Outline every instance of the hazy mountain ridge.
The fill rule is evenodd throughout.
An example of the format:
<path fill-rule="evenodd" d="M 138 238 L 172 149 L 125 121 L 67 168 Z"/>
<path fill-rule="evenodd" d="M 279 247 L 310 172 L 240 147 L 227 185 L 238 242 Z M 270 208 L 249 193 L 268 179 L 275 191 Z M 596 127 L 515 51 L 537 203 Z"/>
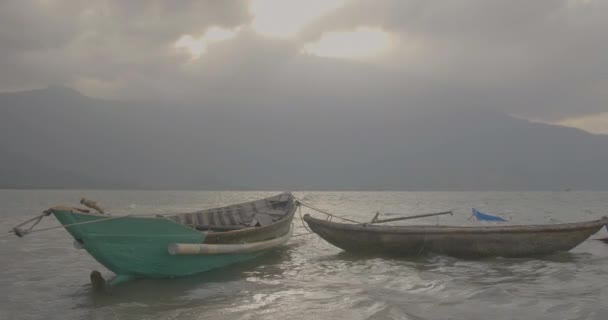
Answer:
<path fill-rule="evenodd" d="M 88 98 L 68 88 L 52 87 L 44 90 L 0 94 L 0 146 L 2 153 L 0 172 L 0 188 L 29 187 L 178 189 L 274 189 L 449 190 L 608 189 L 608 135 L 592 135 L 580 130 L 525 121 L 502 114 L 478 109 L 462 109 L 438 112 L 420 110 L 406 113 L 395 107 L 356 108 L 346 110 L 319 103 L 308 105 L 292 105 L 269 98 L 267 105 L 253 107 L 245 105 L 174 106 L 112 101 Z"/>

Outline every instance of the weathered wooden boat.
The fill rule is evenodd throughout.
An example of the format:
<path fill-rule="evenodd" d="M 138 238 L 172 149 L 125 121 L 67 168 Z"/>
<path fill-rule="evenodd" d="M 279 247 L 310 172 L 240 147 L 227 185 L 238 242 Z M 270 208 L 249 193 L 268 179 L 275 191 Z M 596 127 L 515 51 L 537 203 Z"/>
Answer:
<path fill-rule="evenodd" d="M 91 213 L 86 210 L 69 207 L 59 206 L 48 209 L 45 213 L 56 217 L 75 240 L 75 246 L 84 249 L 99 262 L 117 275 L 111 284 L 116 284 L 132 278 L 150 277 L 155 278 L 183 276 L 190 275 L 252 259 L 265 252 L 283 244 L 290 238 L 292 221 L 296 208 L 293 196 L 288 192 L 276 196 L 246 203 L 188 213 L 170 214 L 147 216 L 115 216 Z M 91 274 L 92 280 L 99 275 Z"/>
<path fill-rule="evenodd" d="M 411 256 L 430 253 L 441 254 L 458 257 L 489 257 L 493 256 L 512 257 L 524 257 L 544 255 L 560 252 L 567 251 L 577 246 L 608 223 L 608 217 L 593 221 L 547 225 L 476 226 L 471 227 L 463 226 L 435 226 L 427 225 L 389 226 L 379 226 L 372 223 L 356 224 L 340 223 L 314 218 L 306 213 L 304 219 L 312 231 L 328 242 L 348 252 L 364 254 L 381 254 Z"/>

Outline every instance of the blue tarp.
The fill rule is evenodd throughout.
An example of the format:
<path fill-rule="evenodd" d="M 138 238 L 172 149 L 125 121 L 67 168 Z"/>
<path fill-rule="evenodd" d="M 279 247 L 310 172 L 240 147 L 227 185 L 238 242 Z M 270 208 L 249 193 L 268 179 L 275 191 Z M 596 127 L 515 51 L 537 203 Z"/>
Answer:
<path fill-rule="evenodd" d="M 473 208 L 472 211 L 473 217 L 474 215 L 476 219 L 480 221 L 499 221 L 501 222 L 508 221 L 498 216 L 487 215 L 489 214 L 482 213 Z"/>

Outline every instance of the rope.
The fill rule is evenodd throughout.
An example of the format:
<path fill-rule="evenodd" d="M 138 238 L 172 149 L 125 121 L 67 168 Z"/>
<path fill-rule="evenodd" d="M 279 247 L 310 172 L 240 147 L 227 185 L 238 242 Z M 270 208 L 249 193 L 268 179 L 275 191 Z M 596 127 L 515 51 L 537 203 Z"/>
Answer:
<path fill-rule="evenodd" d="M 6 234 L 0 236 L 0 239 L 13 235 L 24 236 L 31 233 L 42 232 L 62 228 L 67 228 L 75 226 L 95 223 L 124 218 L 132 216 L 131 214 L 122 216 L 109 217 L 107 218 L 62 225 L 34 230 L 33 228 L 46 216 L 50 214 L 47 210 L 44 213 L 40 215 L 27 220 L 19 224 Z M 327 215 L 328 219 L 337 218 L 350 222 L 361 224 L 361 222 L 335 215 L 320 209 L 296 199 L 296 204 L 298 207 L 298 211 L 302 225 L 309 232 L 307 233 L 294 235 L 291 237 L 295 237 L 307 235 L 314 233 L 313 231 L 309 229 L 304 220 L 301 211 L 301 206 L 304 206 L 316 211 Z M 31 222 L 36 221 L 27 229 L 23 231 L 18 228 Z M 163 215 L 145 215 L 136 215 L 139 216 L 153 216 L 167 218 Z"/>
<path fill-rule="evenodd" d="M 15 226 L 13 229 L 18 228 L 37 219 L 37 220 L 31 228 L 30 226 L 30 230 L 34 226 L 39 223 L 42 218 L 48 214 L 44 213 L 42 215 L 36 216 L 25 221 Z"/>
<path fill-rule="evenodd" d="M 45 212 L 44 212 L 38 216 L 29 219 L 21 223 L 14 227 L 13 227 L 11 231 L 9 231 L 9 235 L 11 232 L 19 237 L 25 236 L 23 235 L 30 233 L 33 229 L 42 219 L 43 218 L 48 215 L 49 215 L 46 210 Z M 24 230 L 18 228 L 32 222 L 33 221 L 35 221 L 30 227 Z"/>
<path fill-rule="evenodd" d="M 291 238 L 313 234 L 312 230 L 309 229 L 306 224 L 303 218 L 301 211 L 301 206 L 297 205 L 300 219 L 302 226 L 309 232 L 300 234 L 292 235 Z"/>
<path fill-rule="evenodd" d="M 35 221 L 30 227 L 28 231 L 31 231 L 39 222 L 40 224 L 40 222 L 44 216 L 45 215 L 40 215 L 42 216 L 39 216 L 38 220 Z"/>
<path fill-rule="evenodd" d="M 31 230 L 29 233 L 41 232 L 51 230 L 62 228 L 66 228 L 74 226 L 81 225 L 96 223 L 102 222 L 110 220 L 114 220 L 129 217 L 132 215 L 126 215 L 124 216 L 120 216 L 112 217 L 90 221 L 80 222 L 71 224 L 63 225 L 34 230 Z"/>
<path fill-rule="evenodd" d="M 341 219 L 345 221 L 351 222 L 359 224 L 363 224 L 360 222 L 346 218 L 332 214 L 326 211 L 320 209 L 308 204 L 303 202 L 300 200 L 296 198 L 297 203 L 295 204 L 299 206 L 302 205 L 316 211 L 327 215 L 328 219 L 333 218 L 337 218 Z"/>
<path fill-rule="evenodd" d="M 309 229 L 304 220 L 301 212 L 301 206 L 298 206 L 298 210 L 300 219 L 303 227 L 310 233 L 312 233 L 312 230 Z"/>
<path fill-rule="evenodd" d="M 12 231 L 7 232 L 9 233 L 0 236 L 0 239 L 7 237 L 15 235 L 14 234 L 14 232 Z"/>
<path fill-rule="evenodd" d="M 302 236 L 310 235 L 313 233 L 306 233 L 302 234 L 292 235 L 292 238 Z M 597 239 L 600 240 L 602 239 Z"/>
<path fill-rule="evenodd" d="M 307 230 L 308 230 L 308 233 L 307 233 L 292 235 L 292 238 L 302 236 L 308 235 L 313 233 L 306 225 L 303 219 L 301 212 L 301 208 L 302 207 L 298 206 L 298 210 L 300 219 L 303 227 Z"/>
<path fill-rule="evenodd" d="M 14 234 L 20 237 L 27 235 L 27 234 L 52 230 L 62 228 L 68 228 L 73 226 L 89 224 L 103 222 L 103 221 L 119 219 L 131 216 L 132 215 L 128 215 L 111 217 L 89 221 L 86 221 L 63 225 L 39 229 L 34 230 L 33 228 L 42 220 L 42 218 L 48 215 L 47 212 L 33 218 L 27 220 L 19 224 L 6 234 L 1 236 L 0 237 L 1 238 L 7 237 Z M 31 222 L 35 221 L 28 229 L 22 230 L 18 228 Z"/>

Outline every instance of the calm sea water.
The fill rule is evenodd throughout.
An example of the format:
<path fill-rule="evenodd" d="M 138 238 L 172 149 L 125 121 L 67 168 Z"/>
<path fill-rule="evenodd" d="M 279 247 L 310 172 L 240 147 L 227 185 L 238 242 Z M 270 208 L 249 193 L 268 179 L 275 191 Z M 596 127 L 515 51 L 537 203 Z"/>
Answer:
<path fill-rule="evenodd" d="M 14 237 L 0 238 L 0 319 L 339 319 L 608 319 L 608 245 L 590 239 L 608 235 L 604 229 L 570 252 L 536 259 L 513 259 L 497 258 L 478 260 L 465 260 L 442 256 L 403 259 L 389 258 L 363 258 L 344 253 L 314 235 L 296 236 L 286 246 L 255 261 L 186 278 L 136 281 L 117 287 L 109 294 L 92 293 L 88 278 L 90 270 L 100 270 L 107 279 L 113 275 L 84 251 L 74 249 L 69 235 L 61 228 L 50 232 L 33 234 L 21 239 Z M 365 221 L 371 219 L 375 211 L 414 214 L 455 209 L 455 215 L 439 218 L 441 224 L 473 225 L 482 223 L 467 220 L 472 207 L 509 218 L 514 224 L 572 222 L 595 219 L 608 214 L 608 192 L 295 192 L 296 196 L 304 201 L 337 214 Z M 146 214 L 189 211 L 256 199 L 276 192 L 98 191 L 28 191 L 0 190 L 0 231 L 6 232 L 14 225 L 56 204 L 76 205 L 80 197 L 95 199 L 112 213 Z M 436 224 L 436 217 L 399 223 Z M 295 220 L 295 234 L 307 233 L 299 220 Z M 40 226 L 47 227 L 59 224 L 49 217 Z"/>

